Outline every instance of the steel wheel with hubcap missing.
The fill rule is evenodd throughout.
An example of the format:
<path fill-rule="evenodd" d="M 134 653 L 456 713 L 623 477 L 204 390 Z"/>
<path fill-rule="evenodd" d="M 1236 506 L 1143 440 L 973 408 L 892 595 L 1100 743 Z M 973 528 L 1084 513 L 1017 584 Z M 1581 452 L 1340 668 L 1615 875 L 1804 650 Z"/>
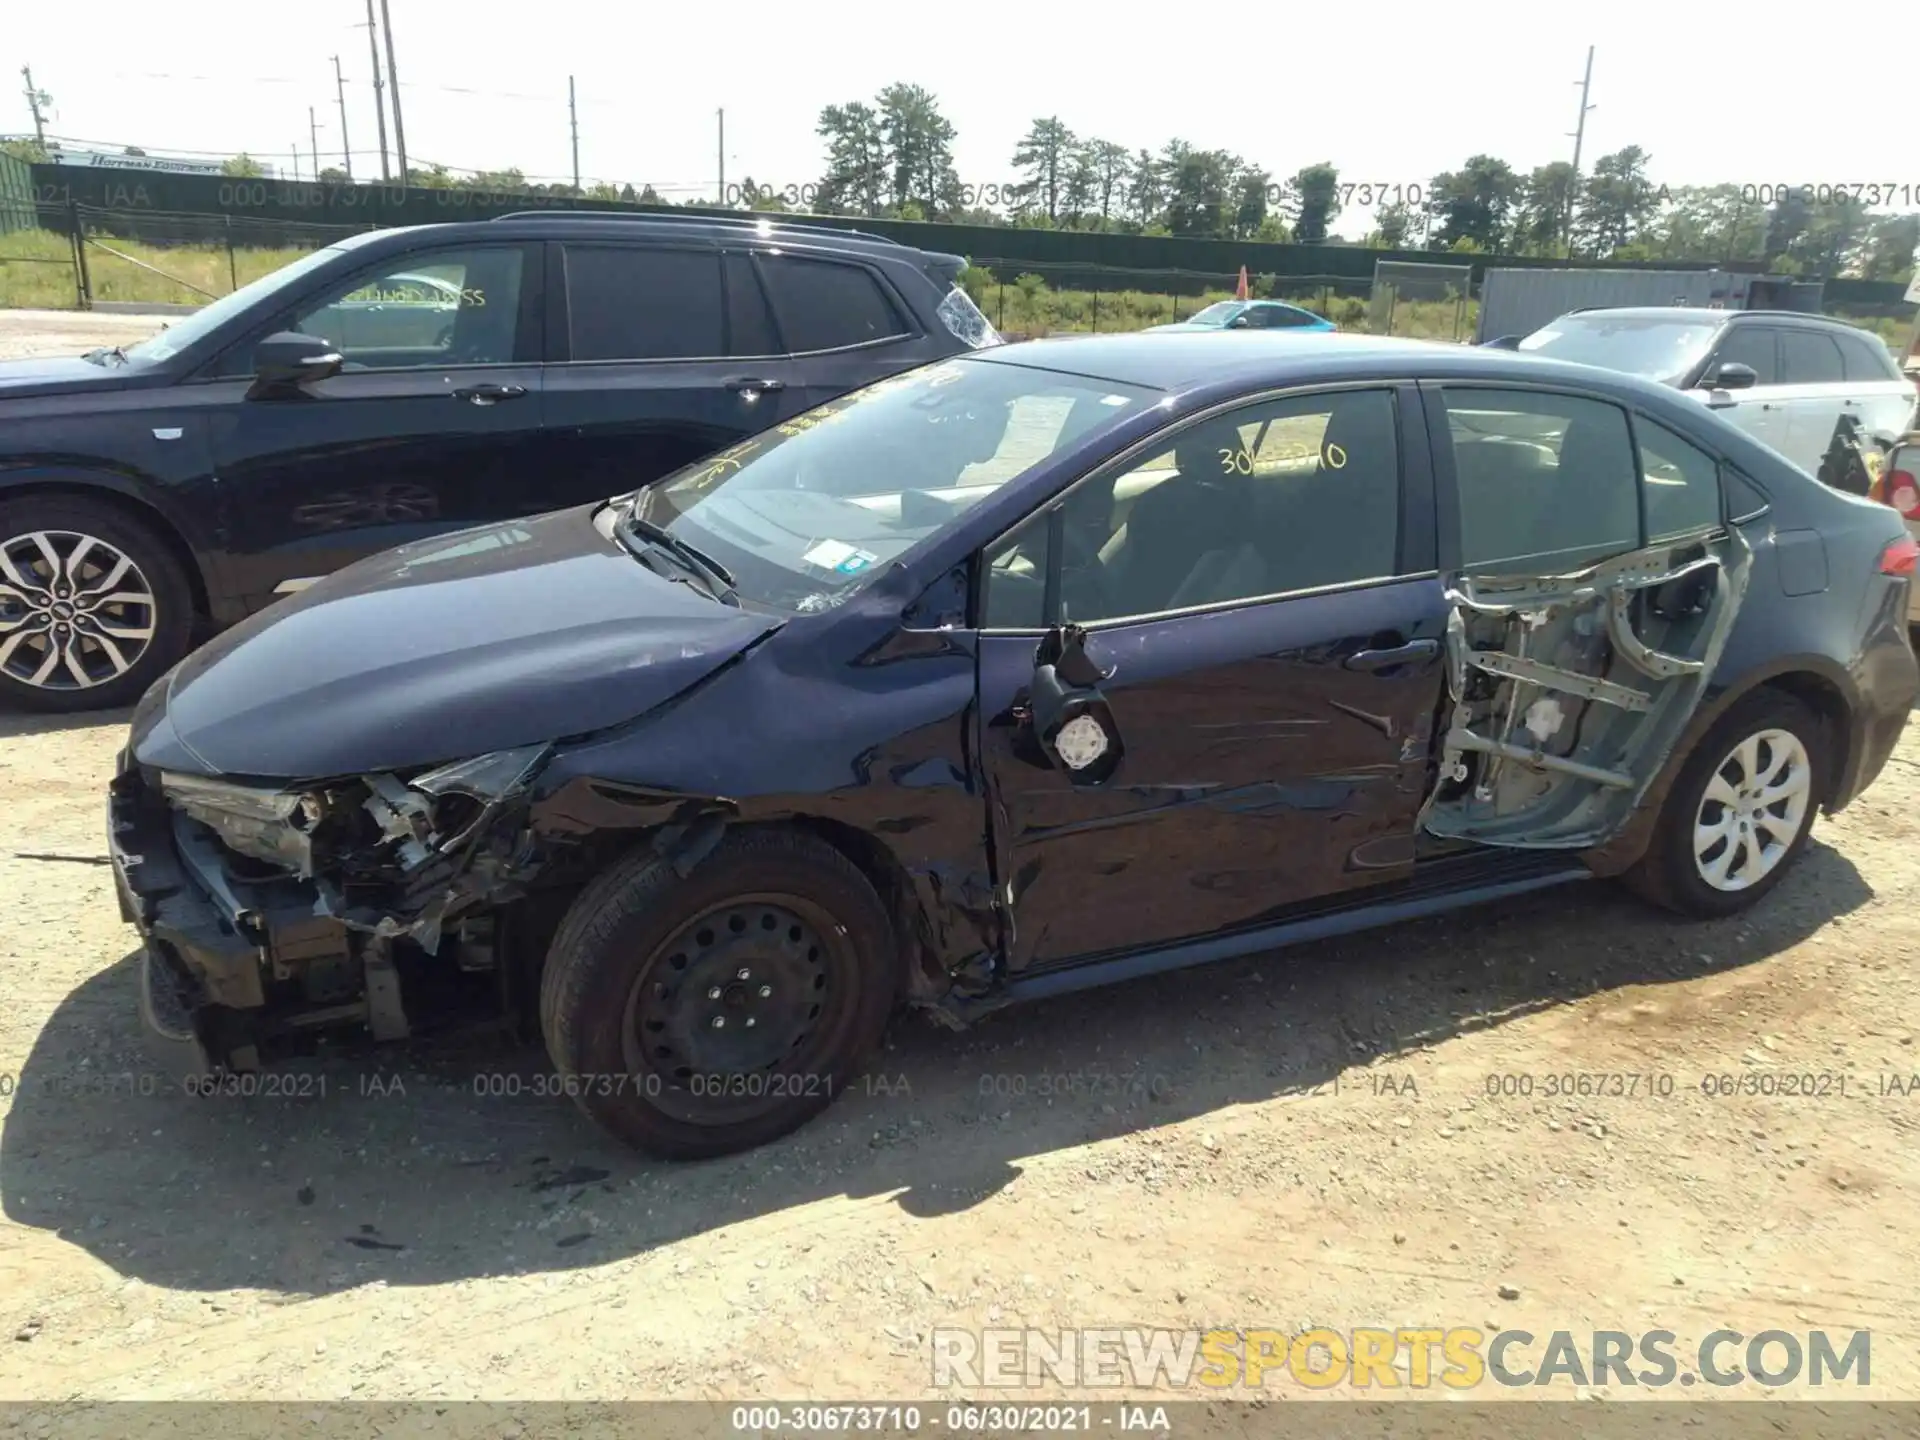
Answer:
<path fill-rule="evenodd" d="M 779 826 L 742 826 L 684 873 L 647 846 L 610 866 L 575 898 L 550 947 L 540 985 L 541 1028 L 565 1089 L 594 1120 L 627 1142 L 672 1159 L 711 1156 L 746 1149 L 791 1131 L 841 1095 L 882 1037 L 896 991 L 900 961 L 893 921 L 871 881 L 846 855 L 819 837 Z"/>
<path fill-rule="evenodd" d="M 97 536 L 69 531 L 41 530 L 0 539 L 0 672 L 22 684 L 48 690 L 88 690 L 126 675 L 144 656 L 156 633 L 157 604 L 153 589 L 138 565 L 117 547 Z"/>
<path fill-rule="evenodd" d="M 817 1032 L 830 1036 L 853 991 L 858 962 L 848 937 L 817 904 L 792 895 L 764 894 L 733 898 L 689 920 L 653 952 L 629 996 L 623 1039 L 628 1074 L 643 1078 L 658 1107 L 692 1124 L 734 1123 L 766 1110 L 789 1091 L 806 1087 L 816 1069 L 811 1041 Z"/>
<path fill-rule="evenodd" d="M 1744 738 L 1722 762 L 1705 788 L 1694 823 L 1694 854 L 1701 878 L 1714 889 L 1730 892 L 1746 890 L 1773 872 L 1785 858 L 1806 822 L 1813 781 L 1811 759 L 1799 737 L 1783 729 L 1767 729 Z"/>

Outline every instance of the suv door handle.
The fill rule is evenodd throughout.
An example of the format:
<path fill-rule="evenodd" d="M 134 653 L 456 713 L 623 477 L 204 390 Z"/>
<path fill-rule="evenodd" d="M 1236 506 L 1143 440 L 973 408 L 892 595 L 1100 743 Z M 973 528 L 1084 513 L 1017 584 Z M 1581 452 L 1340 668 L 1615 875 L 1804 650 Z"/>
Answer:
<path fill-rule="evenodd" d="M 733 377 L 722 381 L 723 387 L 736 392 L 762 392 L 767 393 L 783 391 L 787 383 L 781 379 L 752 377 Z"/>
<path fill-rule="evenodd" d="M 477 405 L 492 405 L 498 401 L 522 397 L 528 392 L 525 386 L 486 382 L 456 389 L 451 392 L 453 397 Z"/>
<path fill-rule="evenodd" d="M 1419 639 L 1395 648 L 1361 650 L 1350 656 L 1343 663 L 1346 669 L 1359 671 L 1374 671 L 1433 657 L 1439 653 L 1439 642 L 1432 639 Z"/>

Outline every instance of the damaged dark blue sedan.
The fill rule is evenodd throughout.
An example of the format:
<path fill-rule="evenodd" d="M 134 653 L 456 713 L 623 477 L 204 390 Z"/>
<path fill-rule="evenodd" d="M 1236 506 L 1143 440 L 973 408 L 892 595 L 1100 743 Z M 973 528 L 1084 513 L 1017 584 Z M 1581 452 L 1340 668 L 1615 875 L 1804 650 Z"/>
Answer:
<path fill-rule="evenodd" d="M 1513 354 L 1356 337 L 1253 334 L 1082 338 L 991 349 L 890 379 L 797 417 L 626 497 L 388 551 L 278 603 L 185 660 L 141 701 L 112 789 L 109 826 L 123 912 L 144 936 L 143 1007 L 150 1025 L 205 1065 L 245 1072 L 312 1049 L 328 1035 L 395 1040 L 483 1012 L 541 1032 L 564 1088 L 604 1127 L 655 1153 L 694 1157 L 756 1145 L 799 1125 L 849 1083 L 902 1003 L 960 1024 L 1004 1003 L 1247 953 L 1592 877 L 1618 875 L 1683 914 L 1727 915 L 1766 894 L 1805 845 L 1816 812 L 1844 807 L 1881 771 L 1920 686 L 1905 624 L 1916 546 L 1893 510 L 1828 490 L 1685 396 L 1625 376 Z"/>

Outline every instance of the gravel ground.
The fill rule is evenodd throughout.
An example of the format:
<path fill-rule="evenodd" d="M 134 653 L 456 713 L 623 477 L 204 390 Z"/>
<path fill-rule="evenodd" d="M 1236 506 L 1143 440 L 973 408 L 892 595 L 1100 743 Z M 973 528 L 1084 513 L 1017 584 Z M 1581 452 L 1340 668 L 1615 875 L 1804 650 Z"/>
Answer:
<path fill-rule="evenodd" d="M 476 1039 L 315 1066 L 294 1095 L 189 1100 L 151 1064 L 134 1013 L 134 933 L 118 919 L 101 832 L 102 795 L 126 715 L 50 720 L 0 714 L 0 787 L 11 829 L 0 845 L 0 968 L 13 982 L 0 1016 L 0 1395 L 24 1399 L 931 1398 L 934 1327 L 1494 1327 L 1534 1332 L 1671 1329 L 1679 1356 L 1713 1329 L 1872 1332 L 1872 1398 L 1920 1398 L 1913 1193 L 1920 1178 L 1920 1059 L 1914 1045 L 1920 731 L 1851 811 L 1821 824 L 1795 875 L 1746 918 L 1681 924 L 1602 884 L 1008 1012 L 961 1036 L 902 1020 L 867 1083 L 798 1135 L 748 1156 L 679 1167 L 643 1160 L 603 1139 L 566 1101 L 530 1094 L 546 1073 L 539 1054 Z M 0 317 L 0 336 L 58 351 L 113 340 L 125 317 Z M 1269 1394 L 1306 1398 L 1303 1387 L 1270 1376 Z M 1801 1394 L 1746 1385 L 1697 1395 Z M 1720 1075 L 1738 1094 L 1702 1093 Z"/>

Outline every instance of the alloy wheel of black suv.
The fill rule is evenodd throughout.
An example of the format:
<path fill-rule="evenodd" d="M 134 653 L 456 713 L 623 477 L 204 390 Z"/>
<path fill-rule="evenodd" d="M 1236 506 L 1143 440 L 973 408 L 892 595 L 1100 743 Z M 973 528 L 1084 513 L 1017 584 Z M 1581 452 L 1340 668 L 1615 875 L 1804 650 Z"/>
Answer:
<path fill-rule="evenodd" d="M 41 711 L 68 712 L 129 705 L 186 651 L 193 628 L 194 600 L 181 561 L 155 531 L 114 506 L 87 498 L 55 494 L 0 501 L 0 699 Z"/>

